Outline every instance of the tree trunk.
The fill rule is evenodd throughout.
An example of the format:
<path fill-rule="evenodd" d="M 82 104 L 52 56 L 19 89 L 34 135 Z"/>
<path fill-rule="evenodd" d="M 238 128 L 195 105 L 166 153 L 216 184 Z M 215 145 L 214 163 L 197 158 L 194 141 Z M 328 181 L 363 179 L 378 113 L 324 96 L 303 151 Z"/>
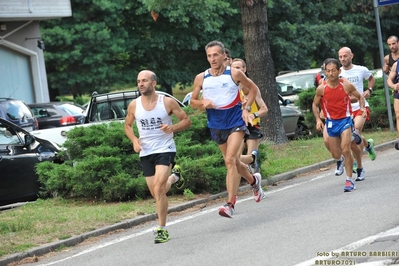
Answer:
<path fill-rule="evenodd" d="M 275 80 L 274 65 L 271 54 L 268 36 L 268 26 L 266 0 L 237 0 L 241 10 L 245 56 L 247 67 L 247 72 L 249 76 L 258 86 L 261 92 L 262 97 L 267 105 L 269 110 L 268 114 L 261 119 L 261 129 L 265 139 L 274 142 L 278 144 L 288 142 L 287 138 L 284 131 L 282 118 L 279 104 L 278 95 L 277 84 Z"/>

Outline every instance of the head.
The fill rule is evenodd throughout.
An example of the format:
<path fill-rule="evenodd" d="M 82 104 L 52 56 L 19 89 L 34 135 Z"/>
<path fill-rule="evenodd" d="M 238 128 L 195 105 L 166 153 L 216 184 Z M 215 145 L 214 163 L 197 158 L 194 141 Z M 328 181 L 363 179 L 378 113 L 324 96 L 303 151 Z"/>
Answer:
<path fill-rule="evenodd" d="M 229 49 L 225 48 L 225 54 L 224 65 L 227 66 L 231 66 L 233 59 L 232 61 L 231 53 Z"/>
<path fill-rule="evenodd" d="M 231 66 L 231 68 L 235 68 L 240 70 L 244 73 L 246 73 L 246 64 L 244 60 L 239 58 L 235 58 L 232 63 Z"/>
<path fill-rule="evenodd" d="M 398 43 L 398 37 L 393 35 L 391 36 L 387 39 L 387 43 L 391 52 L 394 53 L 396 53 L 397 52 L 399 48 Z"/>
<path fill-rule="evenodd" d="M 212 41 L 205 46 L 205 50 L 207 55 L 207 59 L 210 64 L 211 68 L 219 68 L 224 65 L 223 64 L 226 56 L 225 53 L 225 48 L 223 44 L 219 41 Z"/>
<path fill-rule="evenodd" d="M 154 91 L 155 93 L 155 89 L 157 82 L 157 78 L 155 74 L 155 73 L 149 70 L 144 70 L 140 72 L 137 77 L 137 82 L 138 88 L 141 94 L 145 96 L 151 95 Z"/>
<path fill-rule="evenodd" d="M 325 66 L 325 70 L 324 70 L 327 77 L 329 81 L 335 81 L 339 79 L 340 72 L 341 72 L 340 68 L 340 64 L 338 60 L 333 58 L 330 58 L 324 61 Z"/>
<path fill-rule="evenodd" d="M 339 50 L 338 54 L 339 60 L 341 64 L 344 68 L 348 68 L 352 66 L 352 60 L 354 55 L 349 47 L 343 47 Z"/>

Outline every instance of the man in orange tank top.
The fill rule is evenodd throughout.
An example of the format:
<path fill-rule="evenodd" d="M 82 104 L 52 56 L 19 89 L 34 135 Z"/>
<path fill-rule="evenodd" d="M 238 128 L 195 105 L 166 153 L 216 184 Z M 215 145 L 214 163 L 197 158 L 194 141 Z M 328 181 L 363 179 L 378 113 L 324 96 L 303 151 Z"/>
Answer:
<path fill-rule="evenodd" d="M 325 61 L 325 71 L 327 78 L 326 82 L 317 87 L 312 107 L 313 113 L 316 119 L 316 129 L 322 131 L 325 126 L 328 134 L 328 145 L 333 158 L 337 161 L 341 159 L 341 153 L 345 159 L 345 168 L 347 176 L 344 189 L 344 192 L 352 192 L 355 188 L 352 178 L 352 172 L 353 158 L 351 155 L 351 144 L 353 121 L 352 122 L 351 96 L 358 98 L 360 106 L 360 111 L 366 116 L 365 103 L 364 97 L 358 92 L 353 84 L 344 79 L 340 79 L 340 65 L 339 61 L 335 59 Z M 326 119 L 325 125 L 321 120 L 320 115 L 319 104 L 322 108 Z"/>

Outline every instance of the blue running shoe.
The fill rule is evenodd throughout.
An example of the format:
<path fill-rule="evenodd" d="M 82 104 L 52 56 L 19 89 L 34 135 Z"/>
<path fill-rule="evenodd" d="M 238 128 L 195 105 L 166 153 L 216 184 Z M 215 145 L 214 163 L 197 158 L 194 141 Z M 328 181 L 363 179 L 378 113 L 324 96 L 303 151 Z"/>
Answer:
<path fill-rule="evenodd" d="M 346 182 L 345 189 L 344 187 L 344 192 L 350 192 L 356 189 L 355 188 L 353 181 L 349 179 L 347 179 Z"/>

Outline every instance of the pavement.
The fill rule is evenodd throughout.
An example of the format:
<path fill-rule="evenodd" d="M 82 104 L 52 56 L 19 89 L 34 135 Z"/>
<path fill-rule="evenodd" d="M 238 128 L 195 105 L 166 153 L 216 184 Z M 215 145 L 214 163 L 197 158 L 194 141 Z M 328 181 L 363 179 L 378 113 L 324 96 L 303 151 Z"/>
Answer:
<path fill-rule="evenodd" d="M 0 258 L 0 266 L 5 266 L 14 262 L 14 263 L 29 257 L 41 256 L 63 247 L 74 246 L 92 237 L 97 237 L 121 229 L 127 229 L 157 219 L 157 215 L 154 213 L 127 220 L 86 233 L 63 240 L 58 241 L 40 246 L 21 253 L 17 253 Z M 371 266 L 399 265 L 399 235 L 395 235 L 387 237 L 382 236 L 369 245 L 373 247 L 372 250 L 397 250 L 397 252 L 387 259 L 382 260 L 377 256 L 363 257 L 362 262 L 355 265 Z M 335 163 L 335 159 L 329 159 L 312 165 L 296 169 L 292 171 L 276 175 L 270 178 L 262 180 L 262 187 L 272 185 L 281 181 L 288 180 L 303 174 L 322 169 L 330 166 Z M 204 204 L 210 201 L 222 198 L 227 196 L 227 192 L 223 192 L 218 194 L 212 195 L 206 198 L 189 201 L 169 208 L 168 213 L 183 211 L 198 205 Z M 375 146 L 375 150 L 378 151 L 393 148 L 396 141 L 392 141 Z M 239 188 L 239 192 L 243 192 L 251 190 L 250 185 L 246 185 Z"/>

